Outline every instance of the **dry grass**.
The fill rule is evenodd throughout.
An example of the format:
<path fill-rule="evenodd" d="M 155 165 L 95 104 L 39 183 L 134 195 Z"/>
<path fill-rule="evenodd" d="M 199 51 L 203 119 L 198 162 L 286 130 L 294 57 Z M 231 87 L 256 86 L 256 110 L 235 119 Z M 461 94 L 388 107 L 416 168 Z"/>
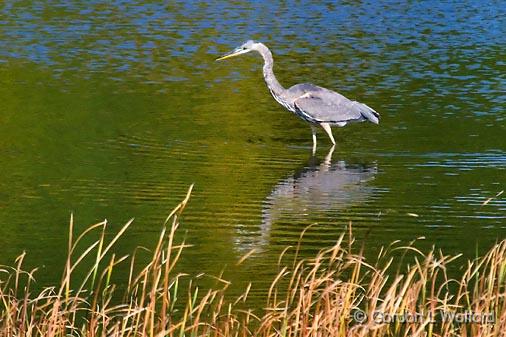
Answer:
<path fill-rule="evenodd" d="M 185 200 L 169 215 L 156 245 L 150 253 L 150 262 L 137 271 L 136 255 L 116 257 L 111 250 L 132 222 L 127 223 L 110 241 L 106 239 L 107 222 L 103 222 L 92 226 L 74 239 L 71 219 L 67 261 L 60 285 L 32 294 L 34 271 L 23 271 L 24 254 L 18 258 L 14 267 L 2 267 L 0 277 L 0 336 L 7 336 L 300 336 L 498 336 L 506 334 L 505 282 L 506 270 L 506 241 L 496 244 L 485 256 L 474 261 L 466 261 L 434 251 L 424 254 L 411 245 L 404 247 L 393 245 L 382 250 L 374 261 L 366 261 L 361 250 L 356 251 L 351 232 L 343 234 L 333 247 L 323 250 L 312 259 L 298 258 L 299 247 L 295 247 L 289 263 L 282 263 L 288 255 L 280 256 L 280 271 L 270 287 L 266 308 L 262 311 L 240 310 L 237 303 L 246 301 L 250 287 L 235 301 L 227 302 L 224 296 L 227 282 L 223 280 L 224 289 L 202 291 L 191 284 L 183 289 L 180 282 L 182 274 L 176 274 L 174 268 L 186 245 L 174 241 L 180 215 L 189 199 L 190 190 Z M 110 281 L 111 272 L 121 263 L 131 266 L 123 299 L 119 304 L 113 298 L 118 298 L 116 287 Z M 481 323 L 461 323 L 454 319 L 443 319 L 443 314 L 462 313 L 467 311 L 482 314 L 481 318 L 489 321 Z M 76 248 L 81 240 L 92 231 L 100 231 L 100 238 L 77 256 Z M 411 252 L 400 271 L 393 271 L 393 251 Z M 450 263 L 463 263 L 461 279 L 449 279 L 446 269 Z M 95 262 L 84 278 L 77 279 L 73 274 L 78 266 L 90 259 Z M 396 318 L 397 322 L 384 322 L 388 318 Z M 399 322 L 403 318 L 408 318 L 409 322 Z"/>

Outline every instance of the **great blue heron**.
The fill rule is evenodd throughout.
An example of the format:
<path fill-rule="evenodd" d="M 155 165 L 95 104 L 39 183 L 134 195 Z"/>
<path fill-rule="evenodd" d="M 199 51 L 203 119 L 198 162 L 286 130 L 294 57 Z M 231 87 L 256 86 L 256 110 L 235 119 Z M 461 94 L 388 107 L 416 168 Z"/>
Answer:
<path fill-rule="evenodd" d="M 272 95 L 276 101 L 311 125 L 313 144 L 313 153 L 315 152 L 316 146 L 316 127 L 321 126 L 325 131 L 335 146 L 335 141 L 330 127 L 337 126 L 342 127 L 349 123 L 367 121 L 377 124 L 379 123 L 379 114 L 375 110 L 364 104 L 359 102 L 350 100 L 338 93 L 309 83 L 297 84 L 286 90 L 277 80 L 273 72 L 273 59 L 272 54 L 268 48 L 262 43 L 249 40 L 239 47 L 219 58 L 216 60 L 222 60 L 252 51 L 256 51 L 261 54 L 264 60 L 263 73 L 265 81 Z"/>

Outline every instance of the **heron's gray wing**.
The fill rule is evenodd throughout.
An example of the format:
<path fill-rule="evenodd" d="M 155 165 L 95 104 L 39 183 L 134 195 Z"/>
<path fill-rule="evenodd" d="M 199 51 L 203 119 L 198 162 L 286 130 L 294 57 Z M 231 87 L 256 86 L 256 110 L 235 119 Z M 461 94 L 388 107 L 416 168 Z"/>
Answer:
<path fill-rule="evenodd" d="M 361 102 L 352 101 L 337 93 L 321 87 L 304 85 L 308 87 L 302 95 L 295 98 L 293 103 L 296 109 L 306 118 L 314 122 L 335 124 L 358 121 L 368 120 L 376 124 L 379 124 L 379 114 L 374 110 Z"/>

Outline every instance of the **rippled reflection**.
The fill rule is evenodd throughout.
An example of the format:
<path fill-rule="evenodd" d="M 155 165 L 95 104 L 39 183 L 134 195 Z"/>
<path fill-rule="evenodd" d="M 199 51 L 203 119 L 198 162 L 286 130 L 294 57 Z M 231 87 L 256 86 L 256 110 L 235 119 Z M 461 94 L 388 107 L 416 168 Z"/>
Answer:
<path fill-rule="evenodd" d="M 362 163 L 356 164 L 337 159 L 332 160 L 333 146 L 326 157 L 322 160 L 312 156 L 302 168 L 286 178 L 278 182 L 264 201 L 262 209 L 262 220 L 259 238 L 255 248 L 269 246 L 273 226 L 280 223 L 301 223 L 301 230 L 311 222 L 305 223 L 303 219 L 317 217 L 321 219 L 325 215 L 332 218 L 338 212 L 354 205 L 363 203 L 376 191 L 369 183 L 375 176 L 378 170 L 376 163 L 368 164 Z"/>
<path fill-rule="evenodd" d="M 506 204 L 504 198 L 506 165 L 504 93 L 506 7 L 497 1 L 375 1 L 297 2 L 85 1 L 5 1 L 0 6 L 0 103 L 0 154 L 2 158 L 0 185 L 0 264 L 9 264 L 25 250 L 33 266 L 47 266 L 42 273 L 50 283 L 59 282 L 60 268 L 65 262 L 69 212 L 76 216 L 76 232 L 105 218 L 117 228 L 135 216 L 131 237 L 117 246 L 119 255 L 129 254 L 138 246 L 151 247 L 168 212 L 183 198 L 189 185 L 196 185 L 179 234 L 194 246 L 180 259 L 184 272 L 218 274 L 228 265 L 232 284 L 242 294 L 241 282 L 268 281 L 277 273 L 277 253 L 298 242 L 301 231 L 310 224 L 319 224 L 306 233 L 304 245 L 307 254 L 332 244 L 351 220 L 355 233 L 370 248 L 424 236 L 426 252 L 435 244 L 447 254 L 464 254 L 472 258 L 506 235 Z M 337 91 L 348 97 L 370 103 L 383 115 L 379 128 L 367 125 L 345 127 L 334 134 L 339 145 L 332 158 L 307 159 L 308 127 L 279 107 L 269 94 L 262 79 L 261 61 L 252 56 L 222 66 L 213 60 L 222 53 L 249 38 L 265 42 L 274 53 L 276 75 L 285 86 L 308 81 Z M 262 252 L 236 267 L 243 250 L 261 245 Z M 258 296 L 265 294 L 269 284 L 257 289 Z"/>

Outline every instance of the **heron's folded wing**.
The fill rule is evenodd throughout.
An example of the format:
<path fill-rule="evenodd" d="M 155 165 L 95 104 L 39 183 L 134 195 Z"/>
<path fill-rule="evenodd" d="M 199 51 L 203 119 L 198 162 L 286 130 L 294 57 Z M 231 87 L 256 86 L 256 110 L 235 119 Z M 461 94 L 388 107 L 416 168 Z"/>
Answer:
<path fill-rule="evenodd" d="M 319 123 L 337 123 L 357 121 L 367 119 L 377 124 L 379 115 L 371 108 L 364 104 L 350 100 L 340 94 L 330 91 L 319 91 L 305 94 L 294 100 L 294 105 L 305 117 Z"/>

